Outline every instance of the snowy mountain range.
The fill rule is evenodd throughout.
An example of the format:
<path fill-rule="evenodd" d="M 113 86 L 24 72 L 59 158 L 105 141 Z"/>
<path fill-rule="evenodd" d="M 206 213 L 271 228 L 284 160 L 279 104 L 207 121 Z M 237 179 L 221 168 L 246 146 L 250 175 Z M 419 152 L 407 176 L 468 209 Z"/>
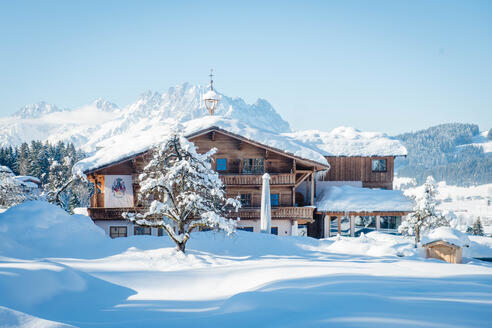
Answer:
<path fill-rule="evenodd" d="M 184 84 L 169 88 L 165 93 L 149 92 L 144 93 L 133 103 L 120 109 L 116 104 L 100 99 L 89 105 L 74 109 L 61 108 L 55 105 L 42 102 L 24 107 L 10 117 L 0 118 L 0 146 L 16 145 L 33 140 L 47 140 L 53 143 L 59 141 L 71 142 L 84 151 L 90 152 L 96 149 L 98 143 L 114 136 L 128 133 L 137 130 L 143 133 L 147 130 L 163 125 L 165 121 L 171 118 L 182 122 L 206 116 L 206 110 L 203 104 L 202 95 L 207 91 L 207 87 Z M 242 98 L 231 98 L 219 93 L 220 101 L 215 115 L 235 119 L 254 127 L 278 133 L 291 131 L 289 124 L 279 115 L 268 101 L 259 98 L 254 104 L 247 104 Z"/>

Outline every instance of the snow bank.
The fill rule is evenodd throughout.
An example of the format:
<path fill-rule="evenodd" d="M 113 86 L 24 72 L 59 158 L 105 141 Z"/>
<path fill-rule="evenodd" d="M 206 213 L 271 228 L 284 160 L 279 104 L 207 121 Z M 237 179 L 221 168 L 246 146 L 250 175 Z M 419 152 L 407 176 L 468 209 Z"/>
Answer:
<path fill-rule="evenodd" d="M 65 257 L 74 256 L 85 257 L 96 252 L 99 246 L 108 239 L 103 230 L 96 226 L 89 217 L 81 215 L 70 215 L 57 206 L 43 201 L 30 201 L 11 208 L 0 214 L 0 255 L 20 258 L 45 257 Z"/>
<path fill-rule="evenodd" d="M 380 132 L 363 132 L 351 127 L 337 127 L 330 132 L 326 132 L 315 130 L 309 130 L 283 134 L 303 142 L 314 146 L 322 150 L 324 156 L 402 156 L 407 155 L 407 151 L 400 141 Z"/>
<path fill-rule="evenodd" d="M 452 244 L 460 247 L 464 247 L 469 246 L 471 242 L 467 235 L 455 229 L 448 227 L 440 227 L 431 231 L 423 236 L 421 240 L 421 244 L 423 245 L 440 240 L 445 241 Z"/>
<path fill-rule="evenodd" d="M 392 257 L 396 256 L 401 257 L 413 257 L 418 256 L 416 250 L 411 244 L 411 240 L 404 237 L 386 234 L 375 231 L 367 234 L 362 233 L 359 238 L 343 237 L 341 236 L 323 240 L 320 244 L 320 250 L 330 252 L 342 254 L 363 255 L 373 257 Z"/>
<path fill-rule="evenodd" d="M 30 328 L 62 328 L 75 327 L 73 326 L 64 324 L 52 321 L 46 320 L 36 317 L 17 311 L 10 309 L 6 307 L 0 306 L 0 322 L 2 328 L 13 328 L 17 327 Z"/>
<path fill-rule="evenodd" d="M 367 188 L 359 188 L 347 185 L 341 186 L 324 185 L 321 183 L 318 184 L 319 195 L 316 202 L 316 206 L 319 211 L 365 211 L 369 212 L 384 211 L 412 211 L 413 207 L 413 201 L 405 196 L 402 191 L 396 190 L 371 189 Z"/>

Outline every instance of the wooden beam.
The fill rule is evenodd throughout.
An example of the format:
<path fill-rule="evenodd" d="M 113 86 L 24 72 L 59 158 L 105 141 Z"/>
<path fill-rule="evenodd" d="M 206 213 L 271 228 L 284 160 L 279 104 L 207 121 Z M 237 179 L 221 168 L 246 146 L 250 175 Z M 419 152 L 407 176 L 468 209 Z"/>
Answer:
<path fill-rule="evenodd" d="M 313 171 L 309 170 L 296 170 L 296 173 L 310 173 Z"/>
<path fill-rule="evenodd" d="M 297 188 L 305 179 L 309 177 L 309 174 L 305 174 L 296 182 L 294 187 Z"/>
<path fill-rule="evenodd" d="M 318 210 L 317 209 L 316 214 L 324 214 L 333 216 L 342 215 L 366 216 L 378 216 L 376 215 L 383 216 L 404 216 L 412 212 L 410 211 L 381 211 L 377 212 L 357 211 L 351 211 L 347 212 L 339 211 L 326 211 Z"/>
<path fill-rule="evenodd" d="M 379 231 L 380 229 L 380 224 L 381 222 L 380 217 L 378 214 L 376 217 L 376 230 Z"/>

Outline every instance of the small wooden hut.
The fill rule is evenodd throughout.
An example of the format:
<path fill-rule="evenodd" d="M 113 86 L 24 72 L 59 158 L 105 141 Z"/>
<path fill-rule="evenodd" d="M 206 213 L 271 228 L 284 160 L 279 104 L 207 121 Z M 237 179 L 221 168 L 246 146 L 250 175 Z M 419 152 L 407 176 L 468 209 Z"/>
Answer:
<path fill-rule="evenodd" d="M 462 248 L 451 243 L 447 242 L 443 240 L 438 240 L 436 241 L 430 242 L 421 246 L 426 250 L 426 258 L 432 258 L 439 259 L 451 263 L 462 263 Z"/>

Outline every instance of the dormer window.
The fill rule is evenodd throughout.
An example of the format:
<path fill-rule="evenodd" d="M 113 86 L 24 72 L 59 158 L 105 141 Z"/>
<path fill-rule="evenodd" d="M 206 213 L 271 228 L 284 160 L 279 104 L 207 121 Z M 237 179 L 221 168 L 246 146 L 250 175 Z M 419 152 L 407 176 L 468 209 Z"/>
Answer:
<path fill-rule="evenodd" d="M 372 172 L 386 172 L 387 170 L 386 159 L 373 159 L 372 162 Z"/>

